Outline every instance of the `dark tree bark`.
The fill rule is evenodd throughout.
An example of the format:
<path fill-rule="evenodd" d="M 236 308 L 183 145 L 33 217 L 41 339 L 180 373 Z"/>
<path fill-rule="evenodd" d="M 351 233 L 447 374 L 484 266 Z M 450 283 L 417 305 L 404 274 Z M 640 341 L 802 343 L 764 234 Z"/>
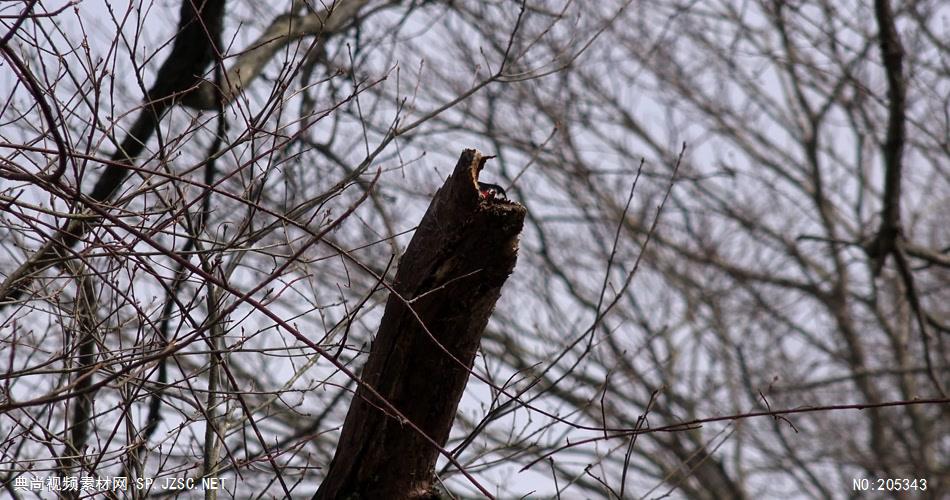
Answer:
<path fill-rule="evenodd" d="M 875 0 L 875 13 L 879 31 L 879 41 L 882 59 L 888 83 L 888 109 L 887 132 L 883 147 L 885 174 L 883 205 L 880 226 L 876 235 L 866 248 L 875 276 L 879 275 L 888 256 L 897 251 L 902 231 L 900 208 L 901 204 L 902 160 L 906 134 L 905 116 L 906 112 L 906 86 L 903 66 L 904 50 L 896 25 L 894 14 L 887 0 Z"/>
<path fill-rule="evenodd" d="M 526 212 L 525 207 L 501 198 L 479 194 L 477 176 L 488 158 L 473 150 L 464 150 L 453 173 L 437 193 L 402 258 L 380 326 L 361 379 L 389 401 L 417 430 L 386 410 L 386 406 L 361 386 L 350 405 L 334 459 L 314 499 L 357 498 L 435 498 L 433 470 L 440 451 L 419 430 L 441 446 L 445 445 L 485 326 L 506 280 L 515 266 L 519 238 Z"/>

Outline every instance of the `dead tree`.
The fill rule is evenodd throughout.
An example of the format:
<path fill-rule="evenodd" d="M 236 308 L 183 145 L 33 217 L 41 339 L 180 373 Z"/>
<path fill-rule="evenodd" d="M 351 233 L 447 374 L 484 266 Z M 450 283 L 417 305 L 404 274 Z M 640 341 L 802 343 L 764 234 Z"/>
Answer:
<path fill-rule="evenodd" d="M 519 237 L 526 212 L 522 205 L 508 201 L 497 189 L 481 189 L 477 178 L 488 158 L 473 150 L 464 150 L 453 173 L 434 197 L 400 262 L 381 323 L 361 378 L 391 405 L 385 404 L 361 385 L 350 406 L 330 469 L 314 498 L 437 498 L 433 485 L 436 460 L 447 439 L 484 330 L 504 284 L 516 264 Z M 385 409 L 396 408 L 401 416 Z"/>

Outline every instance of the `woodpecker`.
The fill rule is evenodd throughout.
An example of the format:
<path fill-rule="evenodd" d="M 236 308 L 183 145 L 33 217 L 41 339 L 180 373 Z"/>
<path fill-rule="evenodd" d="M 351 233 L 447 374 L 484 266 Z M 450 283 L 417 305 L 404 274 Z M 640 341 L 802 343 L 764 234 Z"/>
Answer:
<path fill-rule="evenodd" d="M 481 199 L 492 200 L 498 199 L 499 196 L 501 200 L 507 200 L 506 194 L 503 188 L 495 184 L 480 182 L 478 182 L 479 195 Z"/>

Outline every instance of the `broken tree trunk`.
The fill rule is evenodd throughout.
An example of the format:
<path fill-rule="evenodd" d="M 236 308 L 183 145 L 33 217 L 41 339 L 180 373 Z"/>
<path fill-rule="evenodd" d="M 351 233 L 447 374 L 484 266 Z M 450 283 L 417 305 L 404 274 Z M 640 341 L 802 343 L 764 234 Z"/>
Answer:
<path fill-rule="evenodd" d="M 381 324 L 362 374 L 362 379 L 441 448 L 446 442 L 485 327 L 506 280 L 515 267 L 519 237 L 526 212 L 524 207 L 490 193 L 480 193 L 477 184 L 478 175 L 488 158 L 473 150 L 464 150 L 453 173 L 436 194 L 400 262 Z M 373 499 L 436 498 L 434 472 L 439 450 L 361 385 L 350 406 L 334 458 L 314 499 L 362 498 Z"/>

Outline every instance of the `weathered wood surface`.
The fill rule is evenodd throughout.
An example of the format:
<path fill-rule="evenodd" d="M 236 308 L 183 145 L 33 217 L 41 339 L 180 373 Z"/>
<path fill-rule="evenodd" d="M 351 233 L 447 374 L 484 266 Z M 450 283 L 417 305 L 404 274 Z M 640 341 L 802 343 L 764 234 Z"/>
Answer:
<path fill-rule="evenodd" d="M 502 288 L 516 263 L 519 236 L 526 212 L 525 207 L 504 199 L 480 196 L 477 186 L 478 175 L 488 158 L 473 150 L 464 150 L 453 173 L 435 196 L 401 260 L 381 323 L 361 378 L 441 447 L 446 442 L 483 333 Z M 409 425 L 403 422 L 367 391 L 360 387 L 351 404 L 333 462 L 314 499 L 361 498 L 366 499 L 435 498 L 433 471 L 440 451 Z"/>

